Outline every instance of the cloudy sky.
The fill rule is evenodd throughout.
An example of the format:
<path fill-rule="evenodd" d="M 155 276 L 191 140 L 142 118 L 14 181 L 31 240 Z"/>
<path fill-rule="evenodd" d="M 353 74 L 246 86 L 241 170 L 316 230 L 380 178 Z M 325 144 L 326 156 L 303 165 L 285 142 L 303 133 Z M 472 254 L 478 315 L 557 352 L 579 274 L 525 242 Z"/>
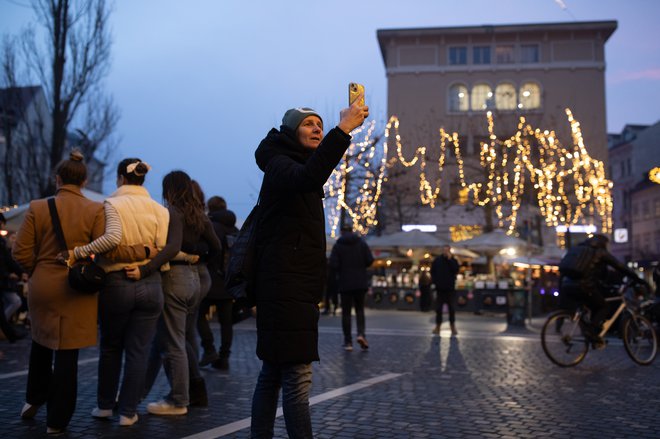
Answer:
<path fill-rule="evenodd" d="M 660 29 L 656 22 L 660 14 L 660 0 L 361 0 L 330 0 L 324 1 L 274 0 L 116 0 L 112 14 L 113 58 L 107 85 L 123 114 L 118 128 L 122 140 L 116 158 L 138 155 L 153 166 L 146 186 L 159 201 L 161 176 L 173 169 L 184 169 L 200 182 L 207 195 L 223 195 L 240 218 L 246 216 L 255 201 L 262 175 L 254 163 L 254 149 L 270 128 L 279 126 L 284 111 L 294 106 L 312 106 L 322 113 L 328 127 L 337 122 L 339 110 L 345 105 L 348 81 L 364 82 L 372 115 L 378 122 L 387 120 L 385 72 L 376 36 L 377 29 L 607 20 L 618 20 L 619 26 L 606 45 L 606 83 L 608 131 L 619 132 L 626 123 L 650 124 L 660 120 Z M 0 0 L 0 33 L 15 33 L 34 18 L 26 0 Z M 105 192 L 113 191 L 113 182 L 106 183 Z"/>

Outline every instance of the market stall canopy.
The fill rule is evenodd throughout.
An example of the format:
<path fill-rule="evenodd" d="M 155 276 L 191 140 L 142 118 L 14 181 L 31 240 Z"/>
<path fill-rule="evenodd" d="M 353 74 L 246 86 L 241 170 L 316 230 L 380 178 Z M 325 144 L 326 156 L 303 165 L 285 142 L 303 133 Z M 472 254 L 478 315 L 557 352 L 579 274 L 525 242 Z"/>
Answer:
<path fill-rule="evenodd" d="M 493 263 L 498 264 L 506 263 L 511 264 L 523 264 L 535 266 L 556 266 L 556 263 L 554 263 L 541 257 L 535 256 L 530 257 L 524 256 L 507 257 L 503 255 L 497 255 L 493 257 Z M 486 265 L 488 262 L 486 256 L 482 256 L 473 260 L 472 263 L 474 265 Z"/>
<path fill-rule="evenodd" d="M 452 255 L 453 254 L 456 256 L 470 258 L 475 258 L 479 257 L 479 254 L 465 248 L 453 246 L 451 248 Z"/>
<path fill-rule="evenodd" d="M 429 248 L 440 247 L 451 244 L 447 241 L 443 240 L 430 233 L 424 232 L 417 230 L 412 230 L 407 232 L 402 231 L 386 235 L 371 237 L 367 238 L 367 243 L 372 249 L 377 248 L 390 248 L 394 247 L 399 248 Z"/>
<path fill-rule="evenodd" d="M 455 243 L 456 246 L 467 248 L 474 251 L 482 253 L 495 254 L 503 249 L 512 247 L 517 248 L 525 247 L 529 244 L 523 240 L 506 234 L 503 229 L 496 229 L 494 230 L 483 234 L 473 238 Z"/>
<path fill-rule="evenodd" d="M 25 203 L 7 211 L 4 215 L 7 221 L 6 227 L 8 231 L 18 231 L 22 223 L 26 213 L 29 207 L 29 203 Z M 106 195 L 93 191 L 85 189 L 82 189 L 82 193 L 88 198 L 95 201 L 102 202 L 106 199 Z"/>

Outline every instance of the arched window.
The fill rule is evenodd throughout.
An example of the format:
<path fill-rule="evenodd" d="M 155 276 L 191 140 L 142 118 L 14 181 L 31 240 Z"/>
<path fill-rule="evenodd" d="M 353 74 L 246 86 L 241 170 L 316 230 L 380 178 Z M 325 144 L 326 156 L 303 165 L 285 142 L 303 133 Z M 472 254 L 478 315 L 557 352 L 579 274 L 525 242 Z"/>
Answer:
<path fill-rule="evenodd" d="M 489 85 L 481 83 L 482 84 L 475 84 L 472 89 L 471 98 L 471 106 L 472 110 L 482 111 L 487 109 L 492 108 L 493 97 L 493 93 Z"/>
<path fill-rule="evenodd" d="M 468 90 L 466 86 L 462 84 L 455 84 L 450 87 L 449 94 L 449 110 L 454 112 L 465 111 L 469 111 L 469 103 Z"/>
<path fill-rule="evenodd" d="M 532 82 L 524 82 L 520 88 L 519 103 L 519 108 L 524 110 L 527 109 L 535 109 L 540 108 L 541 104 L 541 92 L 539 84 Z"/>
<path fill-rule="evenodd" d="M 516 90 L 514 85 L 510 83 L 502 83 L 497 85 L 495 94 L 495 98 L 496 108 L 499 110 L 512 110 L 516 109 L 517 103 Z"/>

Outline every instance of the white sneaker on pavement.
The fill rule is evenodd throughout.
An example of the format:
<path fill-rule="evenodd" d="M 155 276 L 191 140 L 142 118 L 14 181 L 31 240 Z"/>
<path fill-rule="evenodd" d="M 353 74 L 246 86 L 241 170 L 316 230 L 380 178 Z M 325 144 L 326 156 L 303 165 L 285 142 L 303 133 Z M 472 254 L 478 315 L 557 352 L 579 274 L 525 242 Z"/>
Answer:
<path fill-rule="evenodd" d="M 138 419 L 138 417 L 137 413 L 132 416 L 134 417 L 127 417 L 123 415 L 120 415 L 119 424 L 121 426 L 130 426 L 136 423 Z"/>
<path fill-rule="evenodd" d="M 96 418 L 103 418 L 103 419 L 111 417 L 113 413 L 112 409 L 101 409 L 97 407 L 96 407 L 92 410 L 91 415 Z"/>
<path fill-rule="evenodd" d="M 185 415 L 187 412 L 187 407 L 178 407 L 172 404 L 165 400 L 160 400 L 160 401 L 149 403 L 147 406 L 147 410 L 150 414 L 159 415 Z"/>
<path fill-rule="evenodd" d="M 32 419 L 37 413 L 40 407 L 39 405 L 33 405 L 26 402 L 23 407 L 20 414 L 21 418 L 26 419 Z"/>

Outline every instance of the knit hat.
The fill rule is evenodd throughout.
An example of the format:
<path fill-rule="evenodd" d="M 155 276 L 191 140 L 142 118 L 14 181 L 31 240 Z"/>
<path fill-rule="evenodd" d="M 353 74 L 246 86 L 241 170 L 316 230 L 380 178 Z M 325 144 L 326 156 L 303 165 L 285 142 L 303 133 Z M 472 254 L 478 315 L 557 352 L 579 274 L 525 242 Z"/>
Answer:
<path fill-rule="evenodd" d="M 306 107 L 299 107 L 287 110 L 282 120 L 282 125 L 287 127 L 294 131 L 297 129 L 300 124 L 306 117 L 311 116 L 315 116 L 322 120 L 320 121 L 323 123 L 321 116 L 314 110 L 310 108 Z"/>

